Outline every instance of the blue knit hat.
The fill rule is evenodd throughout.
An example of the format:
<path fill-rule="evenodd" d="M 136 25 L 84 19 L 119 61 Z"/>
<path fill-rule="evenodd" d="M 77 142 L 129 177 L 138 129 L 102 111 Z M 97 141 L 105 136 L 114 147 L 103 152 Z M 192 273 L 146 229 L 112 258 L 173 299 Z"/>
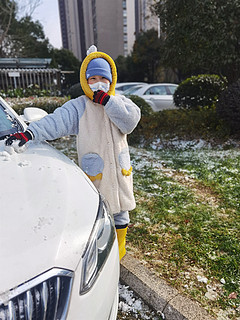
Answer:
<path fill-rule="evenodd" d="M 87 67 L 86 74 L 86 78 L 88 79 L 89 77 L 96 76 L 96 75 L 105 77 L 107 79 L 112 83 L 112 77 L 111 68 L 109 64 L 105 59 L 101 58 L 95 58 L 90 61 Z"/>

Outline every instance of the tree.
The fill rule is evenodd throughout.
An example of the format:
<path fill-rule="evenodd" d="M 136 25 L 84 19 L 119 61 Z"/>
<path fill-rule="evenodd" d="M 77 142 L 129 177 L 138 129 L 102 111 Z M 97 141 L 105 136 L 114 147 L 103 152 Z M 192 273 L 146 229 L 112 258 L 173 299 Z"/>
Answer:
<path fill-rule="evenodd" d="M 127 67 L 127 58 L 121 55 L 120 56 L 119 55 L 115 61 L 115 62 L 117 69 L 118 78 L 118 82 L 125 82 L 129 81 L 129 71 Z"/>
<path fill-rule="evenodd" d="M 39 21 L 32 21 L 31 16 L 25 16 L 19 20 L 15 20 L 12 24 L 11 28 L 15 31 L 9 35 L 9 40 L 11 44 L 11 56 L 19 57 L 38 58 L 45 58 L 50 57 L 50 51 L 51 47 L 48 40 L 45 36 L 42 26 Z"/>
<path fill-rule="evenodd" d="M 140 33 L 137 38 L 134 44 L 132 54 L 126 57 L 120 56 L 115 60 L 118 70 L 118 78 L 120 82 L 127 81 L 140 81 L 157 82 L 158 73 L 161 59 L 161 51 L 162 41 L 158 38 L 158 34 L 156 30 L 151 29 L 147 31 Z"/>
<path fill-rule="evenodd" d="M 50 45 L 48 39 L 46 39 L 42 26 L 39 21 L 34 22 L 31 17 L 31 15 L 36 7 L 39 5 L 41 0 L 28 0 L 22 1 L 18 0 L 19 3 L 13 0 L 0 0 L 1 9 L 0 14 L 0 57 L 49 57 L 50 49 Z"/>
<path fill-rule="evenodd" d="M 240 27 L 239 23 L 240 9 L 240 0 L 157 0 L 154 6 L 154 11 L 160 18 L 162 35 L 161 36 L 164 40 L 162 55 L 164 64 L 174 69 L 178 67 L 182 72 L 190 74 L 198 72 L 213 73 L 226 76 L 230 83 L 236 81 L 240 76 Z"/>
<path fill-rule="evenodd" d="M 128 55 L 127 57 L 122 56 L 118 56 L 118 57 L 115 61 L 118 73 L 118 82 L 140 81 L 144 81 L 145 77 L 145 72 L 138 63 L 134 63 L 132 55 Z"/>
<path fill-rule="evenodd" d="M 0 15 L 0 56 L 4 55 L 3 54 L 3 48 L 5 44 L 6 43 L 4 43 L 7 38 L 9 31 L 11 28 L 12 21 L 15 19 L 16 13 L 16 7 L 14 1 L 6 0 L 0 0 L 0 8 L 1 6 Z"/>
<path fill-rule="evenodd" d="M 161 57 L 161 53 L 162 41 L 158 38 L 158 33 L 155 29 L 151 29 L 139 34 L 134 44 L 132 54 L 133 62 L 136 66 L 138 71 L 141 76 L 142 80 L 147 79 L 148 82 L 157 82 L 157 72 L 160 65 Z"/>
<path fill-rule="evenodd" d="M 65 77 L 64 82 L 66 89 L 72 85 L 73 85 L 79 82 L 79 73 L 81 62 L 76 58 L 72 52 L 67 49 L 52 49 L 51 52 L 51 59 L 52 57 L 51 67 L 60 69 L 63 71 L 69 71 L 69 73 L 67 72 L 65 73 Z"/>
<path fill-rule="evenodd" d="M 17 3 L 17 8 L 18 16 L 23 17 L 28 16 L 32 17 L 32 15 L 37 7 L 42 3 L 42 0 L 15 0 Z"/>

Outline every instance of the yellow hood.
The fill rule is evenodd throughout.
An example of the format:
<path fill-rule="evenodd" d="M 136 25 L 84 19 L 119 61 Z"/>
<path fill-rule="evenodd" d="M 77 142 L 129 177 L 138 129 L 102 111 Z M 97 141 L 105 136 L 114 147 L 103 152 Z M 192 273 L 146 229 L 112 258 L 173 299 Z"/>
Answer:
<path fill-rule="evenodd" d="M 93 52 L 87 55 L 87 56 L 83 61 L 80 70 L 80 82 L 83 90 L 86 96 L 88 96 L 92 101 L 93 97 L 93 92 L 90 88 L 87 82 L 86 76 L 86 72 L 88 65 L 90 61 L 96 58 L 102 58 L 106 60 L 109 64 L 111 68 L 112 76 L 112 82 L 109 89 L 108 94 L 111 95 L 115 95 L 115 86 L 117 82 L 117 73 L 116 66 L 113 60 L 110 56 L 105 53 L 96 51 L 98 52 Z"/>

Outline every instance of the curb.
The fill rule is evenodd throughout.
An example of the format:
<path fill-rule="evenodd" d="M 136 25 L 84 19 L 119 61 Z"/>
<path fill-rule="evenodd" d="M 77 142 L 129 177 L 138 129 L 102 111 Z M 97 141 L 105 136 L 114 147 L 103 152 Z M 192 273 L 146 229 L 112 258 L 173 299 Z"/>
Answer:
<path fill-rule="evenodd" d="M 121 261 L 120 270 L 120 280 L 127 285 L 141 298 L 151 307 L 157 312 L 160 312 L 164 314 L 166 320 L 214 320 L 205 309 L 204 309 L 196 302 L 181 294 L 175 289 L 169 286 L 166 281 L 159 278 L 155 275 L 147 268 L 140 263 L 141 262 L 127 253 Z"/>

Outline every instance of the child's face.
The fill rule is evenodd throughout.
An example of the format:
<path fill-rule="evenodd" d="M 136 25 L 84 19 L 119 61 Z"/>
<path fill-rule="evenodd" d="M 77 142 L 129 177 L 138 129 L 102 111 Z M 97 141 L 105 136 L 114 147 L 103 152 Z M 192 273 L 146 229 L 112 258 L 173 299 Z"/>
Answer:
<path fill-rule="evenodd" d="M 96 75 L 96 76 L 89 77 L 87 81 L 89 85 L 90 84 L 94 84 L 98 82 L 102 82 L 107 84 L 111 82 L 110 81 L 104 77 Z"/>

